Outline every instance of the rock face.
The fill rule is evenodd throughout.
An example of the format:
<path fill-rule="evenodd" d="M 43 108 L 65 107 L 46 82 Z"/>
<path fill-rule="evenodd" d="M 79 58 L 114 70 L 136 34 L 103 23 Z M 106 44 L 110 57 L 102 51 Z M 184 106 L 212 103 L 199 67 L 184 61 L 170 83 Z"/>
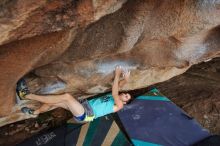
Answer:
<path fill-rule="evenodd" d="M 0 3 L 0 28 L 1 32 L 0 43 L 0 66 L 1 74 L 0 79 L 2 83 L 0 85 L 0 105 L 1 125 L 5 124 L 26 118 L 23 114 L 19 113 L 19 107 L 23 104 L 29 104 L 25 102 L 15 104 L 15 88 L 17 80 L 26 74 L 25 77 L 32 92 L 39 94 L 54 94 L 68 92 L 77 97 L 86 97 L 105 92 L 110 90 L 113 77 L 113 71 L 116 65 L 121 65 L 131 70 L 131 80 L 122 90 L 136 89 L 167 80 L 186 71 L 192 65 L 215 57 L 220 56 L 220 1 L 194 1 L 180 0 L 174 3 L 172 1 L 134 0 L 113 0 L 101 1 L 97 0 L 65 1 L 49 1 L 43 0 L 39 2 L 32 0 L 28 1 L 16 0 L 5 0 Z"/>
<path fill-rule="evenodd" d="M 191 116 L 195 118 L 201 125 L 209 130 L 213 134 L 220 134 L 220 118 L 219 114 L 220 104 L 219 96 L 220 92 L 220 56 L 211 61 L 194 65 L 188 70 L 184 73 L 169 80 L 164 82 L 153 85 L 158 89 L 166 96 L 170 98 L 173 102 L 182 108 Z M 29 119 L 6 125 L 1 127 L 0 138 L 0 145 L 5 146 L 13 146 L 36 134 L 41 130 L 45 130 L 49 128 L 53 128 L 58 126 L 62 123 L 73 116 L 70 113 L 59 108 L 47 113 L 40 114 L 37 118 L 33 119 Z M 149 88 L 143 88 L 139 89 L 130 91 L 132 95 L 137 96 L 143 94 L 147 92 Z"/>

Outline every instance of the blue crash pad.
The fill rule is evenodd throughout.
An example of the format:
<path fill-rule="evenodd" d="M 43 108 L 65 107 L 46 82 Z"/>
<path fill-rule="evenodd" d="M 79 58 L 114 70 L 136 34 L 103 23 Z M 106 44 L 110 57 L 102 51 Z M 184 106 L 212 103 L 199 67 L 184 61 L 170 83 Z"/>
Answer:
<path fill-rule="evenodd" d="M 152 90 L 145 94 L 136 98 L 132 103 L 126 105 L 124 109 L 119 112 L 118 113 L 120 119 L 124 128 L 131 140 L 135 146 L 161 146 L 159 145 L 168 146 L 188 146 L 193 144 L 205 138 L 210 136 L 209 132 L 205 129 L 194 119 L 188 116 L 185 112 L 164 96 L 156 89 L 152 89 Z"/>

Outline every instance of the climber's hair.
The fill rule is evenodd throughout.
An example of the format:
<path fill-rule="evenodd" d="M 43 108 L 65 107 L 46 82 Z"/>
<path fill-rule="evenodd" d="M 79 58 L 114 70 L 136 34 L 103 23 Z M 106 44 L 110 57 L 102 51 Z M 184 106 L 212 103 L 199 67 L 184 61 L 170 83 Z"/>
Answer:
<path fill-rule="evenodd" d="M 134 93 L 132 92 L 119 92 L 119 95 L 123 93 L 128 93 L 130 96 L 130 100 L 126 102 L 126 104 L 130 104 L 135 98 Z"/>
<path fill-rule="evenodd" d="M 135 99 L 134 96 L 129 93 L 131 98 L 130 99 L 126 104 L 129 104 Z"/>

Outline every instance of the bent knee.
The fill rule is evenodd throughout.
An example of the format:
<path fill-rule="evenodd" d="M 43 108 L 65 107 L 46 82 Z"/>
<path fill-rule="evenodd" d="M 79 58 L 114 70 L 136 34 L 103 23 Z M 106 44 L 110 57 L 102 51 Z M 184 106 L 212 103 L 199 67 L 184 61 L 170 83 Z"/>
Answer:
<path fill-rule="evenodd" d="M 67 101 L 73 100 L 73 98 L 71 94 L 67 93 L 64 94 L 64 99 Z"/>

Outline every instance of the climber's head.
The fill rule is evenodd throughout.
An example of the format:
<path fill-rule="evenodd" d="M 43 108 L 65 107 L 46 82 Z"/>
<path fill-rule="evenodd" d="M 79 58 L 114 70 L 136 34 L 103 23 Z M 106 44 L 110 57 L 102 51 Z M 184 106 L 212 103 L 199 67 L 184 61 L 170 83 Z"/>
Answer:
<path fill-rule="evenodd" d="M 128 93 L 120 93 L 119 96 L 120 100 L 125 104 L 131 99 L 131 95 Z"/>

